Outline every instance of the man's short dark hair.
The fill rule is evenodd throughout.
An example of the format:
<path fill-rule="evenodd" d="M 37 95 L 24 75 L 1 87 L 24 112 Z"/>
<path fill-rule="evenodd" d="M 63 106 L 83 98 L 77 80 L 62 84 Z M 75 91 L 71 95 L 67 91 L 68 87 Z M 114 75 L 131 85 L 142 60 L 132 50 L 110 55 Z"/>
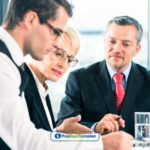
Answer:
<path fill-rule="evenodd" d="M 56 4 L 57 3 L 64 8 L 70 17 L 72 17 L 73 13 L 72 8 L 74 7 L 66 0 L 55 0 Z"/>
<path fill-rule="evenodd" d="M 39 18 L 39 20 L 41 24 L 45 23 L 48 19 L 55 20 L 57 16 L 57 10 L 61 5 L 64 8 L 70 17 L 72 16 L 72 6 L 66 1 L 68 0 L 11 0 L 10 3 L 7 15 L 6 14 L 5 22 L 7 22 L 7 28 L 9 29 L 13 29 L 17 24 L 18 26 L 19 22 L 23 20 L 24 16 L 28 11 L 32 11 L 36 12 Z"/>
<path fill-rule="evenodd" d="M 115 24 L 124 26 L 128 25 L 132 25 L 136 27 L 138 34 L 137 39 L 137 43 L 140 43 L 142 38 L 143 33 L 143 29 L 139 22 L 135 19 L 131 17 L 127 16 L 119 16 L 115 17 L 108 22 L 108 28 L 110 24 L 115 23 Z"/>

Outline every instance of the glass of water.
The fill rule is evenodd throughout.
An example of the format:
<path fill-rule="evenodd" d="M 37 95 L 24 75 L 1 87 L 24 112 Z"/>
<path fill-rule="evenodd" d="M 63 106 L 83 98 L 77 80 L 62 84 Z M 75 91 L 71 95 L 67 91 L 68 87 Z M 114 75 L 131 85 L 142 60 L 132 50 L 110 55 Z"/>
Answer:
<path fill-rule="evenodd" d="M 137 145 L 144 147 L 142 146 L 150 147 L 150 112 L 135 112 L 135 136 L 136 144 L 139 144 Z"/>

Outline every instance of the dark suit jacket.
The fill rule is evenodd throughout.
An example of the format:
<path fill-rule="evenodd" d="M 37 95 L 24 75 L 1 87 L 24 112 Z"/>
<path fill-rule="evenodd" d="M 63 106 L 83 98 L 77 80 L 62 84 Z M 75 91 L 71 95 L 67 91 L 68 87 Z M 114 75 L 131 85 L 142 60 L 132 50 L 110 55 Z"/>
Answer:
<path fill-rule="evenodd" d="M 27 106 L 28 108 L 31 121 L 34 123 L 36 128 L 41 128 L 46 130 L 51 131 L 51 128 L 46 115 L 43 104 L 38 91 L 35 80 L 30 70 L 26 64 L 25 66 L 25 70 L 28 75 L 29 79 L 29 81 L 27 87 L 25 91 L 25 96 L 27 104 Z"/>
<path fill-rule="evenodd" d="M 106 66 L 106 62 L 104 61 L 92 65 L 86 68 L 79 69 L 71 73 L 68 78 L 66 86 L 66 97 L 62 101 L 60 109 L 58 116 L 57 124 L 61 123 L 63 119 L 80 114 L 81 114 L 82 118 L 82 122 L 81 123 L 89 127 L 90 127 L 96 122 L 97 122 L 103 118 L 105 114 L 109 113 L 118 114 L 114 93 L 112 89 L 111 83 L 111 79 Z M 125 97 L 120 114 L 126 122 L 126 127 L 122 130 L 124 130 L 133 135 L 134 135 L 134 112 L 139 111 L 145 111 L 143 112 L 150 111 L 150 76 L 147 70 L 138 64 L 132 63 L 131 71 L 130 71 L 128 79 Z"/>

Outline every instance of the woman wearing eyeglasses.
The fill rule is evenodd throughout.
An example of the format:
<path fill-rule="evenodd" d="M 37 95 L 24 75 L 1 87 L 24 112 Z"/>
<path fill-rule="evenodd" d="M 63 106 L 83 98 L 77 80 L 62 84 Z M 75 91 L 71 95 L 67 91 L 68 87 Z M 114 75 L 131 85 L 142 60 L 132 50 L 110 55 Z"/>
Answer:
<path fill-rule="evenodd" d="M 29 80 L 28 84 L 25 91 L 25 96 L 28 108 L 31 121 L 35 124 L 36 128 L 42 128 L 46 130 L 51 131 L 55 128 L 55 122 L 49 96 L 47 90 L 48 90 L 48 86 L 45 82 L 46 80 L 57 81 L 61 78 L 70 66 L 75 66 L 78 61 L 75 57 L 80 47 L 80 44 L 79 39 L 77 33 L 73 28 L 67 27 L 62 35 L 56 40 L 55 44 L 51 50 L 47 55 L 45 55 L 43 60 L 42 61 L 38 61 L 32 58 L 31 59 L 29 64 L 25 65 L 25 70 L 28 76 Z M 77 122 L 80 120 L 80 116 L 76 116 L 78 117 L 74 117 L 67 119 L 63 122 L 65 123 L 59 127 L 56 128 L 57 131 L 61 131 L 69 133 L 74 133 L 89 132 L 92 130 L 88 128 L 79 124 L 73 124 L 73 122 Z M 74 130 L 76 127 L 76 131 Z"/>

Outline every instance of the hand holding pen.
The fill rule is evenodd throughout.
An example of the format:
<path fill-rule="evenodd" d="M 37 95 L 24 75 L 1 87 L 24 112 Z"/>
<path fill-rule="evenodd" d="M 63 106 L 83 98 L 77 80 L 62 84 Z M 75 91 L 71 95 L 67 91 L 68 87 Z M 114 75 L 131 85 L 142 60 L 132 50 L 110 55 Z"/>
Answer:
<path fill-rule="evenodd" d="M 115 114 L 106 114 L 97 124 L 95 128 L 95 132 L 103 134 L 105 134 L 117 131 L 121 128 L 124 128 L 125 126 L 125 121 L 121 118 L 123 117 Z"/>

